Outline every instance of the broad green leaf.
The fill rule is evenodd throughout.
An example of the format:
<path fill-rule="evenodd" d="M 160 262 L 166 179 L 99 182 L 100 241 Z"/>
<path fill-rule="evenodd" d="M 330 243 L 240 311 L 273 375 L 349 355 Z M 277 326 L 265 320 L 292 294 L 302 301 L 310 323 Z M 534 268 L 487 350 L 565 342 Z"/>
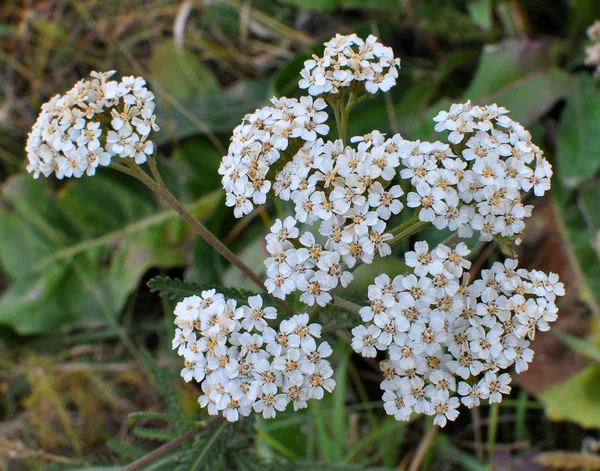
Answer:
<path fill-rule="evenodd" d="M 9 326 L 20 334 L 49 333 L 56 333 L 64 330 L 65 326 L 81 325 L 85 323 L 90 324 L 94 321 L 93 314 L 101 314 L 95 310 L 90 317 L 87 305 L 87 295 L 73 270 L 66 266 L 57 264 L 48 268 L 42 276 L 14 281 L 5 289 L 0 298 L 0 324 Z"/>
<path fill-rule="evenodd" d="M 440 62 L 433 77 L 429 80 L 419 82 L 407 89 L 395 105 L 395 111 L 398 121 L 398 126 L 405 137 L 412 139 L 427 139 L 433 132 L 433 124 L 432 119 L 441 108 L 433 109 L 427 108 L 438 89 L 457 67 L 474 58 L 478 52 L 472 49 L 460 49 L 450 54 Z M 441 101 L 436 106 L 440 106 L 445 102 Z"/>
<path fill-rule="evenodd" d="M 77 327 L 105 324 L 110 317 L 118 315 L 130 293 L 136 288 L 142 275 L 151 267 L 169 267 L 183 264 L 180 246 L 182 234 L 174 239 L 168 230 L 170 221 L 176 221 L 179 216 L 172 210 L 158 211 L 150 193 L 140 189 L 130 182 L 123 184 L 111 174 L 101 174 L 92 178 L 70 182 L 60 193 L 52 193 L 49 181 L 35 181 L 24 175 L 9 180 L 2 189 L 1 197 L 4 204 L 0 210 L 0 262 L 8 275 L 7 288 L 0 298 L 0 324 L 7 326 L 22 334 L 64 331 Z M 196 216 L 206 215 L 220 198 L 220 194 L 210 194 L 191 208 Z"/>
<path fill-rule="evenodd" d="M 177 223 L 179 217 L 173 210 L 167 209 L 138 220 L 116 230 L 94 238 L 84 240 L 57 250 L 52 250 L 50 254 L 42 258 L 30 267 L 35 272 L 40 271 L 55 262 L 67 261 L 76 255 L 102 247 L 115 245 L 121 243 L 126 238 L 130 236 L 139 234 L 149 229 L 160 226 L 168 222 Z M 194 215 L 201 217 L 205 216 L 220 199 L 220 192 L 213 192 L 185 206 Z"/>
<path fill-rule="evenodd" d="M 600 206 L 598 203 L 600 200 L 600 183 L 594 182 L 595 183 L 586 185 L 581 192 L 581 205 L 582 212 L 585 212 L 585 216 L 588 224 L 592 230 L 599 231 L 600 229 Z"/>
<path fill-rule="evenodd" d="M 453 102 L 451 99 L 442 99 L 431 106 L 424 112 L 416 124 L 413 133 L 410 137 L 413 139 L 428 140 L 432 141 L 439 140 L 443 140 L 444 133 L 438 133 L 434 131 L 434 123 L 433 118 L 438 114 L 440 110 L 448 110 Z"/>
<path fill-rule="evenodd" d="M 591 310 L 597 312 L 600 304 L 600 239 L 598 235 L 600 226 L 600 205 L 595 197 L 598 193 L 600 186 L 593 185 L 585 188 L 580 203 L 567 203 L 559 207 L 562 224 L 572 251 L 578 264 L 578 269 L 581 270 L 583 282 L 578 287 L 580 300 L 590 305 Z"/>
<path fill-rule="evenodd" d="M 557 68 L 553 68 L 537 72 L 518 79 L 502 88 L 473 100 L 478 104 L 489 104 L 494 103 L 507 108 L 510 112 L 510 117 L 528 127 L 551 109 L 559 100 L 565 97 L 571 81 L 569 74 Z"/>
<path fill-rule="evenodd" d="M 275 90 L 279 96 L 292 96 L 300 94 L 302 92 L 298 87 L 298 83 L 300 79 L 300 73 L 304 66 L 304 62 L 309 59 L 314 54 L 322 54 L 323 50 L 323 44 L 317 43 L 316 45 L 308 50 L 304 50 L 282 66 L 274 80 L 274 84 Z"/>
<path fill-rule="evenodd" d="M 593 79 L 587 75 L 581 74 L 572 88 L 567 98 L 567 105 L 562 114 L 557 140 L 558 176 L 566 186 L 573 188 L 579 185 L 584 181 L 594 176 L 600 167 L 600 93 L 595 89 Z"/>
<path fill-rule="evenodd" d="M 188 176 L 185 181 L 186 195 L 191 198 L 196 198 L 207 192 L 221 187 L 218 171 L 222 155 L 206 137 L 202 136 L 196 136 L 192 138 L 186 139 L 173 151 L 172 157 L 175 162 L 183 163 L 187 167 L 186 172 Z"/>
<path fill-rule="evenodd" d="M 443 81 L 457 68 L 465 63 L 470 61 L 479 56 L 480 52 L 478 49 L 472 48 L 461 48 L 452 52 L 441 61 L 437 68 L 434 79 L 438 85 L 442 85 Z"/>
<path fill-rule="evenodd" d="M 581 192 L 579 209 L 585 219 L 588 231 L 589 231 L 589 243 L 591 248 L 595 251 L 596 255 L 600 258 L 600 206 L 598 203 L 600 200 L 600 184 L 597 181 L 593 184 L 588 184 Z M 600 287 L 600 277 L 597 281 Z"/>
<path fill-rule="evenodd" d="M 428 81 L 413 86 L 404 93 L 401 100 L 395 105 L 395 109 L 399 127 L 403 136 L 408 139 L 416 139 L 421 130 L 419 128 L 422 121 L 414 118 L 422 116 L 431 98 L 437 87 L 437 83 L 433 81 Z"/>
<path fill-rule="evenodd" d="M 416 131 L 415 138 L 424 139 L 438 139 L 443 135 L 433 132 L 433 117 L 441 110 L 447 110 L 453 102 L 470 100 L 479 105 L 496 104 L 506 107 L 511 112 L 510 116 L 524 125 L 529 126 L 546 113 L 561 99 L 566 96 L 571 80 L 568 74 L 556 67 L 555 49 L 559 46 L 548 41 L 527 42 L 510 39 L 497 44 L 484 47 L 475 75 L 461 98 L 451 100 L 445 98 L 429 108 L 424 114 Z"/>
<path fill-rule="evenodd" d="M 193 96 L 218 91 L 219 85 L 212 72 L 203 65 L 194 54 L 187 50 L 178 50 L 173 40 L 168 40 L 153 47 L 150 68 L 152 77 L 176 100 L 186 100 Z"/>
<path fill-rule="evenodd" d="M 492 0 L 476 0 L 467 4 L 468 11 L 471 18 L 474 23 L 478 26 L 484 30 L 488 30 L 492 28 L 493 15 L 492 6 Z"/>
<path fill-rule="evenodd" d="M 546 415 L 552 420 L 573 422 L 587 428 L 600 428 L 600 403 L 598 399 L 600 395 L 600 365 L 595 364 L 587 367 L 575 374 L 566 381 L 560 384 L 552 386 L 544 391 L 538 398 L 545 406 Z"/>
<path fill-rule="evenodd" d="M 547 41 L 521 41 L 514 39 L 508 39 L 496 44 L 485 46 L 482 51 L 480 60 L 474 76 L 464 96 L 468 99 L 476 101 L 485 96 L 496 92 L 509 85 L 518 79 L 551 67 L 557 64 L 553 49 L 554 44 Z"/>
<path fill-rule="evenodd" d="M 224 133 L 229 136 L 234 127 L 241 123 L 244 115 L 268 104 L 270 96 L 268 84 L 264 79 L 254 81 L 238 81 L 231 87 L 218 91 L 192 97 L 186 100 L 185 107 L 196 119 L 203 123 L 206 128 L 200 127 L 197 122 L 193 122 L 174 107 L 164 103 L 157 110 L 157 121 L 161 127 L 161 131 L 157 134 L 156 139 L 159 144 L 181 139 L 195 134 L 204 134 L 207 128 L 214 133 Z"/>
<path fill-rule="evenodd" d="M 569 30 L 571 38 L 579 38 L 584 37 L 586 29 L 598 18 L 598 4 L 596 0 L 571 0 L 568 4 L 570 9 L 569 14 Z"/>
<path fill-rule="evenodd" d="M 47 182 L 34 180 L 29 177 L 18 177 L 7 180 L 0 189 L 0 199 L 4 204 L 0 206 L 0 262 L 5 273 L 11 278 L 23 277 L 30 273 L 35 262 L 52 251 L 56 245 L 67 245 L 74 242 L 76 236 L 74 231 L 70 230 L 67 220 L 62 213 L 56 210 L 57 195 L 52 192 L 51 187 Z M 51 242 L 47 236 L 51 232 L 56 242 Z M 31 222 L 27 223 L 23 220 L 23 214 Z"/>
<path fill-rule="evenodd" d="M 600 349 L 583 339 L 560 331 L 552 331 L 552 334 L 556 337 L 563 343 L 582 357 L 586 359 L 591 360 L 600 364 Z"/>
<path fill-rule="evenodd" d="M 496 103 L 510 110 L 512 118 L 527 126 L 531 124 L 545 113 L 557 102 L 566 95 L 570 81 L 569 75 L 555 66 L 556 62 L 555 54 L 556 44 L 546 41 L 527 42 L 515 40 L 506 40 L 498 44 L 486 46 L 483 50 L 480 61 L 472 81 L 463 96 L 463 100 L 469 100 L 482 105 Z"/>

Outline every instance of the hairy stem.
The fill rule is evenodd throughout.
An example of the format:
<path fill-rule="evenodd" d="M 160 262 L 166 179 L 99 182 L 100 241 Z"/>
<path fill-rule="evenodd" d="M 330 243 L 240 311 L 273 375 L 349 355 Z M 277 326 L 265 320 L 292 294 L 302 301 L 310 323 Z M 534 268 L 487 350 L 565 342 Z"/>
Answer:
<path fill-rule="evenodd" d="M 389 245 L 392 246 L 409 237 L 430 227 L 431 227 L 431 222 L 426 222 L 418 221 L 395 234 L 393 238 L 389 241 Z"/>
<path fill-rule="evenodd" d="M 355 303 L 339 297 L 340 296 L 333 295 L 333 303 L 338 306 L 351 312 L 358 314 L 362 306 L 359 305 Z"/>
<path fill-rule="evenodd" d="M 339 102 L 340 111 L 339 116 L 340 114 L 340 120 L 338 124 L 338 132 L 341 140 L 346 144 L 349 113 L 351 107 L 345 106 L 343 101 Z M 355 98 L 355 94 L 351 92 L 348 104 Z"/>
<path fill-rule="evenodd" d="M 340 116 L 338 104 L 339 102 L 339 98 L 337 97 L 333 98 L 329 97 L 331 98 L 326 98 L 326 100 L 330 107 L 333 109 L 336 125 L 338 129 L 338 134 L 339 136 L 340 122 Z"/>
<path fill-rule="evenodd" d="M 418 211 L 414 213 L 412 217 L 407 220 L 403 223 L 395 227 L 387 232 L 394 236 L 388 243 L 391 247 L 397 244 L 401 241 L 411 236 L 428 228 L 432 225 L 430 222 L 424 222 L 419 219 Z"/>
<path fill-rule="evenodd" d="M 395 235 L 420 222 L 420 221 L 416 212 L 414 215 L 407 220 L 397 226 L 393 228 L 388 231 L 387 232 L 393 235 Z"/>
<path fill-rule="evenodd" d="M 148 157 L 148 161 L 151 172 L 156 182 L 159 186 L 164 187 L 166 188 L 163 181 L 158 169 L 157 163 L 155 158 L 154 155 L 152 155 Z"/>
<path fill-rule="evenodd" d="M 235 266 L 263 291 L 267 293 L 266 288 L 261 278 L 226 246 L 211 233 L 200 221 L 196 219 L 182 203 L 170 192 L 159 177 L 158 181 L 153 180 L 150 176 L 136 165 L 127 165 L 127 171 L 116 166 L 115 168 L 135 177 L 156 193 L 174 209 L 190 226 L 201 237 L 227 260 Z M 268 294 L 272 301 L 289 314 L 293 314 L 293 310 L 283 301 Z M 148 160 L 155 163 L 151 167 L 153 173 L 158 173 L 154 159 L 152 158 Z"/>

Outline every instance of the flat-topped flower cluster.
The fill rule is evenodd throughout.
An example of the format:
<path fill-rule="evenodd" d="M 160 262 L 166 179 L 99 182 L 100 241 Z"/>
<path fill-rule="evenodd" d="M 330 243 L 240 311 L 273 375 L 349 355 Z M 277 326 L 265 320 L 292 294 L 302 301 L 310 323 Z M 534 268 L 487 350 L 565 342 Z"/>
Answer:
<path fill-rule="evenodd" d="M 536 196 L 542 196 L 550 188 L 551 166 L 543 156 L 543 152 L 532 142 L 530 133 L 521 125 L 508 117 L 508 109 L 496 106 L 475 106 L 468 102 L 452 105 L 449 111 L 441 111 L 434 119 L 436 132 L 449 131 L 448 140 L 453 147 L 444 143 L 408 142 L 402 161 L 405 168 L 400 173 L 402 178 L 409 178 L 415 190 L 408 194 L 407 207 L 420 208 L 419 219 L 426 222 L 431 222 L 439 229 L 447 228 L 457 232 L 459 237 L 471 237 L 474 231 L 478 231 L 480 240 L 488 241 L 497 235 L 515 240 L 525 227 L 524 218 L 531 216 L 532 206 L 522 204 L 522 196 L 532 190 Z"/>
<path fill-rule="evenodd" d="M 174 312 L 177 327 L 172 347 L 184 358 L 185 365 L 181 372 L 183 379 L 188 382 L 193 379 L 201 384 L 202 394 L 198 401 L 212 415 L 222 414 L 228 421 L 237 421 L 242 416 L 248 416 L 252 410 L 261 413 L 264 418 L 274 418 L 277 411 L 284 411 L 290 402 L 295 410 L 306 408 L 308 399 L 321 399 L 325 391 L 332 392 L 336 382 L 331 378 L 333 371 L 327 358 L 333 351 L 327 342 L 317 343 L 315 339 L 321 338 L 321 325 L 309 322 L 308 314 L 300 314 L 282 321 L 278 330 L 269 327 L 268 322 L 277 319 L 276 308 L 264 307 L 260 295 L 249 297 L 247 305 L 238 305 L 235 300 L 226 298 L 214 290 L 202 292 L 200 296 L 190 296 L 178 303 Z"/>
<path fill-rule="evenodd" d="M 146 81 L 140 77 L 125 77 L 119 82 L 110 79 L 116 71 L 103 72 L 91 72 L 91 80 L 82 79 L 63 95 L 57 95 L 43 105 L 37 120 L 29 134 L 26 149 L 29 162 L 27 169 L 37 179 L 41 174 L 47 177 L 53 174 L 59 179 L 72 177 L 93 176 L 98 166 L 108 166 L 114 156 L 134 159 L 137 164 L 143 164 L 154 151 L 154 144 L 150 137 L 159 129 L 155 122 L 155 111 L 154 95 L 145 87 Z"/>
<path fill-rule="evenodd" d="M 347 35 L 338 34 L 325 44 L 325 49 L 322 57 L 315 56 L 305 62 L 304 67 L 300 74 L 302 78 L 299 82 L 299 89 L 307 89 L 310 95 L 317 96 L 328 94 L 337 94 L 344 89 L 348 89 L 357 84 L 370 94 L 375 94 L 380 91 L 387 92 L 395 85 L 400 67 L 400 59 L 394 57 L 393 50 L 381 44 L 375 36 L 371 35 L 364 41 L 355 34 Z"/>
<path fill-rule="evenodd" d="M 399 420 L 409 420 L 413 413 L 435 415 L 434 423 L 441 426 L 458 417 L 459 400 L 469 408 L 478 406 L 481 400 L 500 403 L 502 394 L 510 393 L 510 375 L 501 372 L 514 364 L 517 373 L 527 370 L 534 353 L 529 347 L 537 331 L 547 331 L 557 317 L 556 297 L 566 294 L 556 275 L 517 268 L 517 260 L 511 259 L 493 264 L 491 269 L 482 271 L 481 278 L 469 284 L 469 250 L 463 242 L 453 249 L 440 245 L 430 251 L 426 242 L 417 242 L 414 250 L 405 254 L 405 261 L 411 272 L 391 279 L 386 275 L 378 276 L 368 290 L 370 305 L 362 308 L 360 314 L 364 324 L 354 327 L 352 345 L 355 351 L 365 357 L 376 357 L 378 351 L 387 352 L 389 358 L 380 363 L 385 380 L 381 383 L 385 410 Z"/>

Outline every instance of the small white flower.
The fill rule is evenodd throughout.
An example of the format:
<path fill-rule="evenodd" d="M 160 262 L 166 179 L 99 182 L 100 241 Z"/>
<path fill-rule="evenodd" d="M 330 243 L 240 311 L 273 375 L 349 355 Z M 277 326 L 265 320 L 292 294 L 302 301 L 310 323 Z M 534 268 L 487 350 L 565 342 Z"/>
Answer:
<path fill-rule="evenodd" d="M 396 420 L 401 421 L 408 421 L 411 416 L 413 411 L 410 406 L 406 405 L 402 397 L 391 391 L 385 391 L 383 395 L 384 407 L 385 410 L 388 415 L 393 415 Z"/>
<path fill-rule="evenodd" d="M 358 353 L 365 357 L 375 357 L 377 352 L 375 347 L 377 340 L 382 331 L 376 326 L 372 325 L 367 328 L 361 325 L 352 329 L 353 340 L 352 341 L 352 348 Z"/>
<path fill-rule="evenodd" d="M 448 399 L 443 399 L 438 397 L 438 398 L 433 399 L 432 403 L 435 416 L 433 421 L 434 425 L 439 425 L 437 426 L 443 427 L 447 424 L 447 420 L 454 421 L 458 417 L 459 413 L 456 409 L 460 406 L 459 401 L 456 397 L 452 397 Z"/>
<path fill-rule="evenodd" d="M 484 377 L 479 383 L 479 388 L 481 392 L 481 397 L 484 399 L 489 399 L 490 404 L 493 403 L 498 403 L 502 401 L 502 394 L 509 394 L 511 389 L 509 385 L 511 381 L 510 375 L 506 373 L 502 374 L 499 376 L 492 372 L 487 372 Z"/>
<path fill-rule="evenodd" d="M 259 331 L 263 331 L 267 324 L 267 320 L 274 319 L 277 317 L 275 308 L 271 307 L 263 307 L 263 301 L 260 295 L 248 297 L 249 306 L 244 306 L 244 318 L 242 321 L 242 327 L 249 331 L 254 328 Z"/>

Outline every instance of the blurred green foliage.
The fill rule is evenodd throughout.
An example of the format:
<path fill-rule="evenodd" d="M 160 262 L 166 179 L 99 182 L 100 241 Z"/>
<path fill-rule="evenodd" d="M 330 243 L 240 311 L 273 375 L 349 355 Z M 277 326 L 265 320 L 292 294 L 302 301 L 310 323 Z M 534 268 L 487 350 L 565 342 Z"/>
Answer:
<path fill-rule="evenodd" d="M 93 69 L 119 69 L 120 74 L 144 75 L 157 95 L 161 169 L 167 184 L 216 235 L 259 271 L 265 255 L 262 238 L 266 227 L 283 209 L 269 206 L 238 222 L 224 204 L 217 169 L 233 127 L 273 95 L 299 95 L 296 85 L 301 64 L 337 31 L 379 35 L 404 61 L 398 84 L 391 93 L 360 104 L 351 117 L 350 132 L 359 135 L 374 128 L 414 139 L 432 139 L 432 116 L 455 101 L 502 104 L 529 129 L 555 166 L 551 206 L 558 219 L 544 229 L 558 234 L 561 244 L 551 258 L 568 261 L 558 268 L 570 294 L 561 309 L 566 333 L 553 341 L 582 360 L 534 400 L 524 389 L 491 414 L 486 407 L 433 439 L 422 469 L 487 469 L 496 441 L 514 445 L 511 460 L 520 464 L 527 452 L 560 449 L 579 450 L 586 433 L 582 428 L 549 421 L 559 420 L 600 429 L 600 399 L 598 395 L 598 305 L 600 298 L 600 85 L 583 66 L 586 27 L 600 16 L 600 5 L 595 0 L 456 0 L 277 0 L 195 2 L 163 0 L 8 2 L 0 13 L 1 85 L 5 92 L 0 107 L 0 340 L 2 366 L 0 414 L 9 433 L 0 432 L 0 459 L 12 469 L 116 469 L 197 425 L 203 417 L 196 404 L 197 391 L 181 383 L 170 349 L 172 304 L 181 296 L 205 287 L 236 286 L 236 295 L 247 296 L 240 275 L 140 186 L 107 169 L 92 179 L 68 182 L 34 181 L 24 174 L 24 141 L 41 103 Z M 405 469 L 428 426 L 422 422 L 400 424 L 382 413 L 376 369 L 352 356 L 342 333 L 354 322 L 350 312 L 323 310 L 321 320 L 333 322 L 337 388 L 333 394 L 301 413 L 284 413 L 276 421 L 250 420 L 205 431 L 147 469 Z M 375 273 L 401 273 L 405 267 L 397 256 L 357 271 L 357 280 L 344 296 L 357 302 Z M 113 438 L 87 430 L 85 442 L 76 436 L 94 417 L 96 429 L 110 428 Z M 479 267 L 496 257 L 494 247 L 480 247 Z M 117 432 L 126 411 L 151 410 L 134 416 Z M 130 339 L 140 356 L 123 349 L 123 335 Z M 86 370 L 85 381 L 68 366 L 72 361 Z M 583 331 L 569 332 L 569 322 L 585 323 Z M 49 428 L 42 435 L 36 427 L 41 417 Z M 94 403 L 95 391 L 112 401 Z M 94 390 L 81 389 L 86 381 Z"/>

